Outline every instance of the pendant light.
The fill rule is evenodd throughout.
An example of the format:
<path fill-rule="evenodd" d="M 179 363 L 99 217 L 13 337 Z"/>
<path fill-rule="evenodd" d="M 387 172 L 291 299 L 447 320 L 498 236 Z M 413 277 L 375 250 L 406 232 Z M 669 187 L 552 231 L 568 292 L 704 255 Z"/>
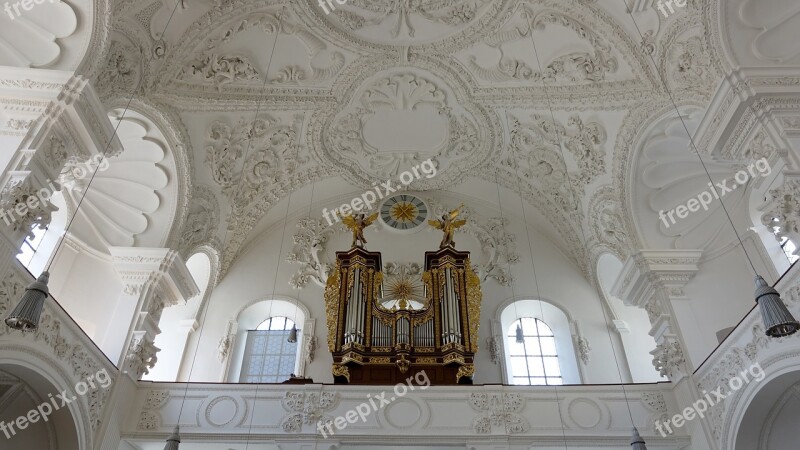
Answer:
<path fill-rule="evenodd" d="M 634 426 L 632 430 L 631 447 L 632 450 L 647 450 L 645 442 L 640 436 L 637 428 Z"/>
<path fill-rule="evenodd" d="M 24 332 L 35 331 L 38 326 L 40 316 L 43 308 L 44 302 L 49 293 L 47 284 L 49 280 L 49 271 L 44 271 L 39 276 L 36 281 L 32 282 L 27 288 L 21 300 L 5 320 L 6 324 L 13 329 L 19 330 Z"/>
<path fill-rule="evenodd" d="M 765 326 L 766 334 L 771 337 L 782 337 L 791 335 L 795 333 L 800 329 L 800 325 L 786 308 L 777 291 L 766 283 L 766 282 L 759 274 L 755 278 L 756 287 L 755 292 L 755 297 L 760 309 Z"/>
<path fill-rule="evenodd" d="M 172 434 L 168 437 L 165 445 L 164 450 L 179 450 L 179 445 L 181 441 L 179 433 L 179 425 L 176 425 Z"/>
<path fill-rule="evenodd" d="M 800 324 L 792 315 L 776 291 L 768 286 L 765 280 L 758 274 L 727 209 L 699 151 L 692 135 L 679 109 L 667 82 L 659 72 L 664 89 L 668 96 L 682 125 L 686 132 L 690 142 L 707 177 L 710 182 L 716 198 L 720 199 L 720 204 L 755 276 L 756 287 L 755 292 L 755 300 L 760 308 L 766 336 L 776 338 L 792 335 L 799 330 Z M 643 40 L 645 39 L 633 14 L 632 9 L 625 4 L 626 9 L 638 33 Z M 654 67 L 658 67 L 652 53 L 648 55 Z M 761 116 L 755 110 L 751 110 L 757 118 Z"/>

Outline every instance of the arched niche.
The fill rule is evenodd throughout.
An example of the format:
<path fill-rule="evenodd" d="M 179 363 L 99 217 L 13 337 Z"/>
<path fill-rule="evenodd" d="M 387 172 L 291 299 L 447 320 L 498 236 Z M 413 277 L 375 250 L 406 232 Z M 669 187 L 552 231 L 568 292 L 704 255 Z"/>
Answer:
<path fill-rule="evenodd" d="M 0 65 L 27 68 L 41 68 L 66 71 L 76 71 L 84 58 L 96 58 L 97 54 L 90 51 L 98 46 L 108 31 L 104 17 L 108 11 L 108 5 L 106 1 L 79 0 L 75 1 L 48 0 L 32 2 L 8 2 L 0 16 Z"/>
<path fill-rule="evenodd" d="M 130 109 L 124 112 L 118 108 L 108 115 L 113 125 L 118 126 L 117 133 L 124 149 L 119 155 L 105 155 L 109 158 L 93 168 L 96 172 L 83 177 L 72 176 L 65 184 L 71 188 L 64 190 L 68 211 L 76 216 L 69 231 L 76 241 L 97 252 L 106 253 L 109 247 L 164 247 L 179 205 L 178 193 L 179 189 L 175 156 L 158 126 L 146 116 Z M 75 212 L 80 201 L 80 208 Z"/>

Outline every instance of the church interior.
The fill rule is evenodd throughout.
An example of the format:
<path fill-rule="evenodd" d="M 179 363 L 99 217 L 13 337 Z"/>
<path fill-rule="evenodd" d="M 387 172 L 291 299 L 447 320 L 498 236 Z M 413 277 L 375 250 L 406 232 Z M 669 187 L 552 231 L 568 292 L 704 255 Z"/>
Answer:
<path fill-rule="evenodd" d="M 610 450 L 796 450 L 800 401 L 800 160 L 800 46 L 800 3 L 784 0 L 12 0 L 0 10 L 0 450 Z"/>

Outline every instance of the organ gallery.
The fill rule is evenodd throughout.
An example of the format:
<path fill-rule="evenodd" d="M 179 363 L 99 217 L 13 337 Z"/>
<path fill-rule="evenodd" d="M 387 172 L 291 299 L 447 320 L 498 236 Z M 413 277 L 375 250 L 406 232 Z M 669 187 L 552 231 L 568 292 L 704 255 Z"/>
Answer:
<path fill-rule="evenodd" d="M 453 238 L 453 231 L 466 223 L 463 219 L 457 220 L 458 208 L 429 223 L 444 233 L 439 249 L 424 253 L 424 271 L 421 278 L 402 274 L 385 278 L 380 253 L 367 251 L 362 231 L 375 220 L 375 216 L 366 217 L 362 214 L 345 217 L 343 221 L 354 233 L 351 250 L 336 252 L 336 265 L 328 279 L 324 294 L 328 329 L 328 347 L 334 357 L 332 371 L 335 383 L 366 384 L 385 384 L 399 382 L 423 369 L 434 384 L 471 384 L 474 373 L 474 356 L 478 349 L 478 330 L 482 297 L 479 276 L 472 270 L 469 252 L 456 250 Z"/>

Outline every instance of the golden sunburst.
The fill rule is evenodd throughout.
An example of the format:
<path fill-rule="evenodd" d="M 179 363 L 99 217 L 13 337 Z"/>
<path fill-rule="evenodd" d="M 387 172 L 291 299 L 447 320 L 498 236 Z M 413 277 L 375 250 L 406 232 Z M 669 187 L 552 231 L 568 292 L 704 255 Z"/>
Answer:
<path fill-rule="evenodd" d="M 399 274 L 397 275 L 387 275 L 384 287 L 384 295 L 380 300 L 381 304 L 388 309 L 393 307 L 399 309 L 421 309 L 424 305 L 426 301 L 424 294 L 424 288 L 418 276 L 413 276 L 406 274 Z"/>
<path fill-rule="evenodd" d="M 417 207 L 413 204 L 409 202 L 401 202 L 396 204 L 391 208 L 390 213 L 391 216 L 394 220 L 402 222 L 409 222 L 413 220 L 418 214 Z"/>

